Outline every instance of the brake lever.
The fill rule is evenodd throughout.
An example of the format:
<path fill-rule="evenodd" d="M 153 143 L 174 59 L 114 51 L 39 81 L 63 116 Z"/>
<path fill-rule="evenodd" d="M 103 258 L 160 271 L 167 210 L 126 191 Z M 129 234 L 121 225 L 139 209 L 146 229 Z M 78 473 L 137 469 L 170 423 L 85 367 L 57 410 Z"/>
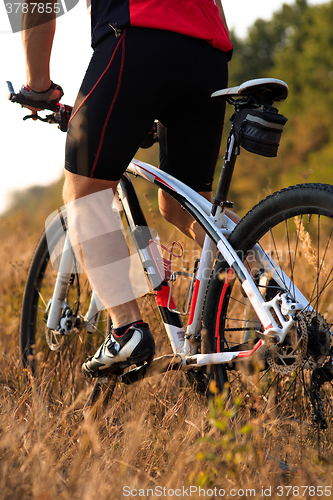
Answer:
<path fill-rule="evenodd" d="M 36 113 L 34 114 L 27 115 L 23 117 L 23 121 L 27 121 L 26 120 L 31 118 L 32 119 L 37 119 L 42 121 L 46 121 L 46 119 L 44 119 L 41 117 Z"/>
<path fill-rule="evenodd" d="M 59 122 L 53 119 L 52 120 L 53 114 L 46 115 L 45 117 L 41 117 L 37 112 L 34 114 L 32 114 L 24 116 L 23 119 L 25 121 L 28 119 L 35 119 L 39 120 L 43 122 L 47 122 L 51 124 L 56 123 L 54 124 L 59 124 Z"/>

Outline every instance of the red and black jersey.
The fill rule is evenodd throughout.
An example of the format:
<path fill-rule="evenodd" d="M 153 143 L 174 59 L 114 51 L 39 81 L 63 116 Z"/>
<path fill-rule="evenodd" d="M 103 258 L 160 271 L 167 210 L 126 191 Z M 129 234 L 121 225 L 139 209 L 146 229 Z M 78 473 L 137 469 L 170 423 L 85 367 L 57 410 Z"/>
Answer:
<path fill-rule="evenodd" d="M 171 31 L 191 37 L 205 40 L 218 49 L 231 54 L 232 46 L 226 29 L 221 20 L 218 9 L 213 0 L 92 0 L 91 18 L 92 22 L 92 47 L 111 32 L 120 33 L 122 28 L 129 26 L 151 28 Z"/>

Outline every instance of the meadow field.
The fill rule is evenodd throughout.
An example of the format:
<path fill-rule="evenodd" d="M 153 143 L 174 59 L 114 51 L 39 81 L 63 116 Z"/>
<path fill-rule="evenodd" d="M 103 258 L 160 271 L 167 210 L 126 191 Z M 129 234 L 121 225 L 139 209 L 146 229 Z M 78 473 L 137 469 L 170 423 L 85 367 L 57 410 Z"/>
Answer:
<path fill-rule="evenodd" d="M 274 425 L 271 415 L 254 411 L 260 396 L 254 391 L 252 400 L 236 399 L 227 405 L 225 394 L 216 394 L 211 386 L 213 397 L 209 400 L 195 390 L 183 373 L 173 371 L 130 386 L 119 384 L 105 408 L 98 404 L 94 413 L 83 409 L 93 385 L 83 378 L 80 369 L 85 353 L 76 350 L 67 366 L 62 356 L 52 351 L 42 360 L 40 376 L 33 377 L 22 366 L 19 345 L 20 315 L 23 291 L 29 264 L 47 217 L 62 205 L 61 192 L 62 181 L 46 188 L 37 187 L 16 195 L 11 208 L 0 220 L 0 500 L 118 500 L 124 498 L 185 498 L 201 499 L 238 498 L 274 499 L 333 498 L 332 410 L 324 438 L 310 422 L 308 429 L 313 436 L 308 440 L 306 431 L 301 435 L 293 430 L 298 424 L 296 419 L 286 425 Z M 332 68 L 333 50 L 332 35 L 333 1 L 314 6 L 303 0 L 286 5 L 269 20 L 257 20 L 244 40 L 239 40 L 233 33 L 234 55 L 230 65 L 230 87 L 253 78 L 272 77 L 284 80 L 289 86 L 291 96 L 277 107 L 288 119 L 277 159 L 258 157 L 242 150 L 229 195 L 241 217 L 252 206 L 267 195 L 286 186 L 303 182 L 332 183 L 333 142 L 332 93 Z M 142 192 L 150 223 L 156 223 L 166 245 L 180 235 L 166 232 L 161 220 L 154 220 L 157 204 L 150 192 Z M 167 349 L 167 340 L 158 318 L 149 305 L 144 309 L 155 337 L 158 355 Z M 197 250 L 191 243 L 182 240 L 188 256 L 194 257 Z M 309 273 L 301 268 L 302 287 L 306 285 Z M 238 413 L 245 415 L 241 425 L 232 425 Z M 156 149 L 152 157 L 140 158 L 157 165 Z M 327 310 L 331 309 L 331 299 L 327 296 Z M 256 375 L 249 382 L 256 387 Z M 233 112 L 228 108 L 226 123 Z M 216 171 L 221 168 L 222 154 Z M 328 407 L 333 408 L 331 395 Z M 305 394 L 300 391 L 300 401 Z"/>
<path fill-rule="evenodd" d="M 119 384 L 105 408 L 97 405 L 97 411 L 90 412 L 83 409 L 92 387 L 79 373 L 83 359 L 72 359 L 71 370 L 76 370 L 79 382 L 73 391 L 62 391 L 61 379 L 54 381 L 50 378 L 33 378 L 22 368 L 19 349 L 19 329 L 22 294 L 29 262 L 46 217 L 60 201 L 60 185 L 48 187 L 43 196 L 35 193 L 32 198 L 39 208 L 31 207 L 32 200 L 23 208 L 19 205 L 0 220 L 0 256 L 1 260 L 0 303 L 0 499 L 69 500 L 96 500 L 130 498 L 273 498 L 329 498 L 333 497 L 332 430 L 327 431 L 326 444 L 319 449 L 310 442 L 300 452 L 297 439 L 292 432 L 286 435 L 284 428 L 270 433 L 268 450 L 265 415 L 250 420 L 240 427 L 235 427 L 231 424 L 239 402 L 234 407 L 226 405 L 226 395 L 217 394 L 209 400 L 195 391 L 184 374 L 176 371 L 161 375 L 130 386 Z M 164 352 L 168 342 L 158 320 L 149 309 L 147 313 L 156 339 L 157 353 Z M 154 213 L 147 194 L 148 213 Z M 183 245 L 195 252 L 193 245 L 185 241 Z M 279 449 L 279 462 L 274 454 L 274 448 Z M 279 446 L 282 441 L 285 447 L 282 454 Z M 50 389 L 52 382 L 60 385 Z M 46 361 L 44 368 L 47 374 L 48 366 Z M 171 240 L 178 235 L 168 235 Z M 51 202 L 50 192 L 55 197 Z"/>

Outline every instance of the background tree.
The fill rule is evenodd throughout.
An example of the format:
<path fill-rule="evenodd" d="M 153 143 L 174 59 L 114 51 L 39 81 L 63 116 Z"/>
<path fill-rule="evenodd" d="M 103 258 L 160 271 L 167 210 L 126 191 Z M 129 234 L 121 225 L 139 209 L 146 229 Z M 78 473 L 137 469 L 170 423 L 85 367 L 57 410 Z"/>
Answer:
<path fill-rule="evenodd" d="M 310 7 L 305 0 L 297 0 L 293 5 L 285 5 L 267 21 L 258 19 L 249 30 L 246 38 L 242 40 L 231 34 L 234 47 L 234 55 L 230 65 L 230 85 L 236 85 L 251 78 L 270 77 L 279 78 L 287 83 L 290 91 L 288 99 L 283 103 L 277 105 L 281 113 L 289 118 L 283 134 L 277 159 L 267 159 L 242 151 L 237 166 L 232 195 L 241 211 L 270 192 L 290 184 L 301 182 L 332 182 L 333 148 L 333 119 L 332 115 L 333 99 L 333 1 Z"/>

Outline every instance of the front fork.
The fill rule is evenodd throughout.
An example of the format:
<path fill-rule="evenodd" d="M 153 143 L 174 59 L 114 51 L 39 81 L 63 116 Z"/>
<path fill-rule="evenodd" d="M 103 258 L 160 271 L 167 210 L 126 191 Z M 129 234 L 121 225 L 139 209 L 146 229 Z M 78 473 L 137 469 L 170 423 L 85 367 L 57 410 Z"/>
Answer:
<path fill-rule="evenodd" d="M 65 239 L 63 251 L 61 257 L 53 294 L 52 298 L 48 306 L 48 311 L 46 325 L 48 329 L 57 330 L 62 334 L 70 333 L 76 325 L 77 319 L 73 314 L 65 300 L 68 287 L 71 279 L 72 273 L 75 268 L 75 257 L 72 249 L 68 232 L 67 231 Z M 88 311 L 84 319 L 86 330 L 91 333 L 95 330 L 94 323 L 98 321 L 99 305 L 99 299 L 93 290 Z"/>
<path fill-rule="evenodd" d="M 47 328 L 54 330 L 58 330 L 60 327 L 60 321 L 63 309 L 66 308 L 65 298 L 71 275 L 71 271 L 74 267 L 74 257 L 69 238 L 68 233 L 66 235 L 63 252 L 61 257 L 57 276 L 53 294 L 48 313 L 47 323 Z"/>

